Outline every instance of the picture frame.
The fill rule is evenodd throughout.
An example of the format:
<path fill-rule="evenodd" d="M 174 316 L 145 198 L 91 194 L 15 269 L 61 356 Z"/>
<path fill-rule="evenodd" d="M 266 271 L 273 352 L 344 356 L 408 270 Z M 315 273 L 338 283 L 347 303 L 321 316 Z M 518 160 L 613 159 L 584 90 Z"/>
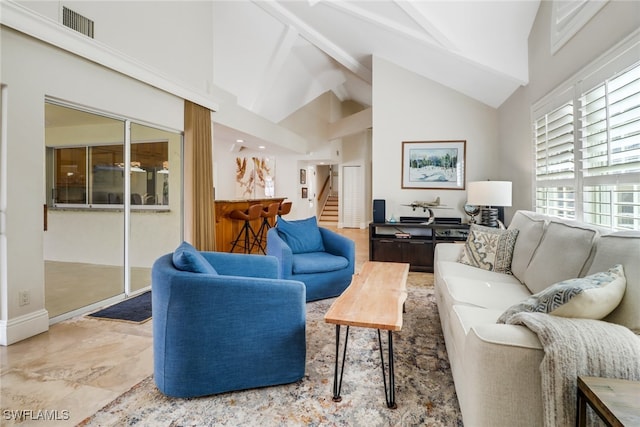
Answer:
<path fill-rule="evenodd" d="M 441 141 L 402 141 L 402 189 L 436 189 L 465 190 L 465 184 L 466 140 L 445 140 Z"/>
<path fill-rule="evenodd" d="M 306 184 L 306 169 L 300 169 L 300 184 Z"/>
<path fill-rule="evenodd" d="M 308 198 L 308 191 L 307 187 L 302 187 L 301 192 L 301 198 L 306 199 Z"/>

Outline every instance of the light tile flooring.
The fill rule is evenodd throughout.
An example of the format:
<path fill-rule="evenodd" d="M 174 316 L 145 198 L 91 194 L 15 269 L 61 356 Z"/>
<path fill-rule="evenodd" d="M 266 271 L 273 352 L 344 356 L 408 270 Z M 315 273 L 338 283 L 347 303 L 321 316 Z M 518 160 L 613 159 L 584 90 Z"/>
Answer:
<path fill-rule="evenodd" d="M 0 345 L 0 425 L 39 426 L 66 426 L 75 425 L 151 374 L 153 370 L 152 335 L 152 320 L 142 324 L 133 324 L 80 316 L 50 326 L 50 331 L 6 347 Z M 356 272 L 368 257 L 368 229 L 337 229 L 339 233 L 356 241 Z M 56 420 L 43 422 L 42 417 Z M 20 415 L 25 417 L 21 420 L 15 419 Z"/>

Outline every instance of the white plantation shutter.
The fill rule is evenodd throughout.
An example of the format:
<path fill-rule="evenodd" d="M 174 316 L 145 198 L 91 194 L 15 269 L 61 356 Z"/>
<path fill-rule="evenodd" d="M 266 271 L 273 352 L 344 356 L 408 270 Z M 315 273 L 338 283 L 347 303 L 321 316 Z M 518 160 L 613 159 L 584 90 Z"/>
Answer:
<path fill-rule="evenodd" d="M 570 102 L 539 118 L 535 123 L 536 153 L 536 178 L 541 179 L 573 179 L 575 175 L 574 160 L 574 123 L 573 104 Z"/>
<path fill-rule="evenodd" d="M 583 169 L 585 177 L 631 173 L 640 171 L 640 63 L 632 68 L 609 80 L 581 96 L 580 100 L 581 104 L 580 113 L 583 159 Z"/>
<path fill-rule="evenodd" d="M 573 102 L 567 102 L 559 107 L 539 117 L 534 123 L 534 136 L 536 164 L 536 183 L 537 183 L 535 204 L 537 212 L 568 218 L 575 218 L 575 198 L 574 194 L 575 164 L 574 141 L 574 109 Z"/>
<path fill-rule="evenodd" d="M 640 64 L 637 53 L 640 46 L 640 32 L 621 43 L 559 87 L 532 107 L 533 145 L 535 152 L 535 211 L 561 217 L 578 219 L 592 224 L 615 229 L 629 229 L 640 230 Z"/>
<path fill-rule="evenodd" d="M 584 185 L 583 206 L 583 216 L 585 221 L 618 229 L 640 229 L 640 62 L 606 81 L 580 96 L 580 126 L 582 158 L 582 172 Z"/>

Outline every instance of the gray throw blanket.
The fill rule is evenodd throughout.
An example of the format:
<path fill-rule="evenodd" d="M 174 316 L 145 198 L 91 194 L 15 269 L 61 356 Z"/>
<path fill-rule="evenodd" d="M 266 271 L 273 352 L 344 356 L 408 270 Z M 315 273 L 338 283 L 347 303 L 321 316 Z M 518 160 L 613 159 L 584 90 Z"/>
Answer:
<path fill-rule="evenodd" d="M 537 334 L 545 352 L 540 368 L 541 372 L 542 396 L 545 426 L 550 427 L 575 425 L 576 416 L 577 376 L 592 376 L 636 380 L 640 380 L 640 337 L 624 326 L 597 320 L 566 318 L 540 313 L 521 312 L 508 319 L 508 323 L 524 325 Z"/>

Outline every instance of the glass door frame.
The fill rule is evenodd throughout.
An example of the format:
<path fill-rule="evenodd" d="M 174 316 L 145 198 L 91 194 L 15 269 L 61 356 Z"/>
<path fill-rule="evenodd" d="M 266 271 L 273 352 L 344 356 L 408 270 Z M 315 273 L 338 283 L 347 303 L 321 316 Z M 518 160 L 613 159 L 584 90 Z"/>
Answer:
<path fill-rule="evenodd" d="M 144 292 L 150 289 L 150 285 L 141 289 L 137 289 L 133 293 L 131 282 L 131 212 L 132 208 L 131 197 L 131 148 L 132 144 L 131 135 L 131 128 L 132 124 L 145 126 L 159 130 L 177 134 L 180 138 L 180 173 L 178 177 L 180 184 L 179 204 L 180 240 L 184 238 L 184 132 L 159 125 L 139 120 L 135 120 L 122 116 L 75 104 L 51 97 L 45 97 L 44 103 L 54 105 L 104 117 L 122 122 L 124 127 L 124 137 L 123 152 L 124 167 L 123 172 L 124 176 L 123 189 L 123 231 L 123 262 L 122 266 L 124 272 L 122 292 L 102 301 L 107 301 L 123 296 L 126 298 L 132 295 Z M 76 315 L 87 307 L 90 307 L 101 301 L 97 301 L 87 306 L 77 308 L 68 313 L 63 314 L 50 318 L 54 323 Z M 48 191 L 47 187 L 46 194 L 48 200 Z M 45 150 L 47 149 L 45 140 Z M 46 277 L 44 283 L 46 287 Z"/>

